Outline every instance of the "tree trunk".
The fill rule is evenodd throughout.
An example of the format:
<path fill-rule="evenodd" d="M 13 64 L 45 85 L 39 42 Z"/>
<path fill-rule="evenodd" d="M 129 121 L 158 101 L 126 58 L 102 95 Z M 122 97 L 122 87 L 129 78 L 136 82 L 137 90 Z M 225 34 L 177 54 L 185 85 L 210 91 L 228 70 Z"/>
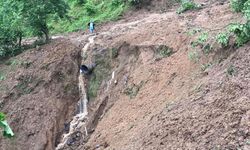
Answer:
<path fill-rule="evenodd" d="M 49 30 L 46 24 L 45 24 L 42 29 L 41 29 L 45 36 L 45 42 L 48 43 L 50 39 L 49 36 Z"/>
<path fill-rule="evenodd" d="M 49 33 L 47 32 L 45 32 L 46 43 L 48 43 L 50 39 L 49 37 Z"/>
<path fill-rule="evenodd" d="M 19 34 L 19 38 L 18 45 L 20 49 L 22 45 L 22 33 L 20 31 L 19 33 L 18 36 Z"/>

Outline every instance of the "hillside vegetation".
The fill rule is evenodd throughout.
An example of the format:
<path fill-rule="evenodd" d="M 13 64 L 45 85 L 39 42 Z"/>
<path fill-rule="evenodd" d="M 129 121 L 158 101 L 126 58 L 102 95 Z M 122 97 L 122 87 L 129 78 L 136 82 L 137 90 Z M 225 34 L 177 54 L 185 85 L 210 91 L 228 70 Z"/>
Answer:
<path fill-rule="evenodd" d="M 96 22 L 99 23 L 107 21 L 114 20 L 118 19 L 121 14 L 128 8 L 128 3 L 126 3 L 120 0 L 106 0 L 102 1 L 98 0 L 68 0 L 68 4 L 70 8 L 67 15 L 67 18 L 55 21 L 51 19 L 49 24 L 52 32 L 55 33 L 70 32 L 82 29 L 86 29 L 87 27 L 87 23 L 91 20 Z"/>
<path fill-rule="evenodd" d="M 23 38 L 28 37 L 32 37 L 37 36 L 45 42 L 49 42 L 49 34 L 54 33 L 60 33 L 76 31 L 80 29 L 87 29 L 87 24 L 91 19 L 97 23 L 118 19 L 121 14 L 131 5 L 136 6 L 140 3 L 135 0 L 130 0 L 126 1 L 120 0 L 56 0 L 49 0 L 45 2 L 37 0 L 32 1 L 24 0 L 19 1 L 11 0 L 0 0 L 0 41 L 0 57 L 12 56 L 18 53 L 22 50 L 22 42 Z"/>

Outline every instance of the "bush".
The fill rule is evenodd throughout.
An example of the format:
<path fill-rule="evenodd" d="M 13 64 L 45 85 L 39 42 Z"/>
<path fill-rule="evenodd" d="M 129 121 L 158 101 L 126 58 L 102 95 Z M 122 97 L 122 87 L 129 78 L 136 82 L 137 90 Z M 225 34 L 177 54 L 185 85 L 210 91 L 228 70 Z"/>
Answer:
<path fill-rule="evenodd" d="M 144 6 L 149 6 L 151 4 L 151 0 L 128 0 L 126 1 L 130 3 L 129 4 L 137 9 L 140 9 Z"/>
<path fill-rule="evenodd" d="M 229 42 L 229 35 L 226 33 L 219 33 L 216 37 L 216 41 L 220 44 L 221 44 L 222 47 L 224 47 L 228 46 Z"/>
<path fill-rule="evenodd" d="M 229 31 L 235 35 L 237 45 L 240 46 L 241 46 L 246 43 L 250 40 L 250 22 L 248 21 L 247 23 L 243 24 L 234 24 L 229 27 Z"/>
<path fill-rule="evenodd" d="M 142 2 L 142 0 L 128 0 L 131 5 L 136 6 L 140 6 Z"/>
<path fill-rule="evenodd" d="M 232 9 L 237 12 L 242 12 L 245 2 L 247 2 L 247 0 L 232 0 L 230 1 Z"/>
<path fill-rule="evenodd" d="M 200 8 L 200 6 L 193 2 L 188 0 L 182 0 L 181 2 L 181 6 L 177 11 L 178 14 L 180 14 L 186 11 Z"/>
<path fill-rule="evenodd" d="M 95 6 L 93 6 L 95 5 L 91 3 L 87 3 L 85 6 L 85 8 L 87 15 L 91 16 L 95 14 L 96 14 L 97 11 Z"/>
<path fill-rule="evenodd" d="M 233 33 L 236 39 L 236 42 L 238 46 L 241 46 L 249 41 L 250 41 L 250 1 L 248 0 L 231 0 L 231 6 L 234 11 L 238 12 L 242 12 L 246 18 L 247 20 L 248 21 L 244 24 L 241 24 L 237 23 L 230 26 L 229 29 L 230 32 Z"/>

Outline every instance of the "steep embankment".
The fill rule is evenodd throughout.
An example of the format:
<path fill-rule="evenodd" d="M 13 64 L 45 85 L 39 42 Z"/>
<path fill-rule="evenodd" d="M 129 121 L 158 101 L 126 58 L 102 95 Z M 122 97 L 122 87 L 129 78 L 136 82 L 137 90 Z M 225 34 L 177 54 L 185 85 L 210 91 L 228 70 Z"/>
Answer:
<path fill-rule="evenodd" d="M 46 46 L 26 52 L 16 58 L 22 62 L 6 76 L 6 80 L 0 82 L 6 92 L 0 94 L 2 107 L 9 117 L 10 124 L 17 136 L 14 140 L 9 142 L 1 139 L 1 149 L 53 149 L 60 142 L 65 143 L 62 149 L 116 149 L 120 150 L 159 149 L 249 149 L 250 131 L 249 105 L 250 89 L 249 63 L 250 56 L 249 45 L 238 49 L 231 47 L 224 49 L 217 47 L 208 55 L 201 55 L 198 63 L 188 57 L 192 50 L 190 44 L 196 38 L 187 34 L 197 28 L 209 32 L 217 32 L 230 23 L 240 21 L 242 17 L 231 12 L 228 1 L 207 1 L 199 0 L 198 2 L 203 4 L 201 9 L 177 15 L 176 8 L 163 10 L 161 14 L 142 11 L 119 21 L 106 24 L 98 28 L 98 33 L 92 42 L 88 41 L 90 34 L 73 33 L 63 37 Z M 67 140 L 61 141 L 62 133 L 69 133 L 69 124 L 72 119 L 79 99 L 78 86 L 78 71 L 80 60 L 84 64 L 96 63 L 96 67 L 92 74 L 84 77 L 84 83 L 87 89 L 88 99 L 88 116 L 79 122 L 84 126 L 75 128 Z M 163 6 L 164 1 L 160 4 L 153 0 L 152 5 Z M 8 66 L 2 65 L 4 69 L 8 71 Z M 78 58 L 82 49 L 82 58 Z M 198 50 L 199 55 L 203 53 Z"/>
<path fill-rule="evenodd" d="M 113 71 L 115 71 L 115 79 L 109 92 L 103 92 L 108 98 L 108 103 L 103 115 L 100 119 L 99 123 L 85 146 L 80 146 L 79 149 L 155 149 L 235 149 L 240 148 L 245 149 L 249 149 L 249 84 L 249 64 L 248 57 L 249 53 L 248 46 L 237 50 L 231 49 L 217 49 L 210 56 L 202 58 L 200 63 L 194 63 L 188 59 L 189 46 L 193 39 L 186 33 L 195 28 L 200 28 L 205 30 L 211 32 L 215 29 L 221 29 L 230 23 L 240 21 L 241 17 L 231 12 L 228 1 L 224 3 L 218 2 L 203 2 L 203 9 L 187 13 L 182 15 L 178 15 L 174 12 L 169 12 L 162 14 L 145 14 L 133 19 L 134 21 L 127 23 L 122 22 L 117 24 L 110 28 L 104 28 L 104 32 L 98 35 L 96 42 L 104 47 L 115 47 L 118 51 L 118 58 L 113 60 Z M 158 45 L 164 45 L 173 49 L 174 53 L 169 57 L 158 59 L 156 54 L 159 49 Z M 202 70 L 201 67 L 203 63 L 209 63 L 213 64 L 211 68 Z M 227 72 L 231 70 L 238 72 L 232 76 Z M 231 65 L 235 69 L 230 69 Z M 122 44 L 125 40 L 126 44 Z"/>
<path fill-rule="evenodd" d="M 22 150 L 27 149 L 54 149 L 56 144 L 59 142 L 59 138 L 63 132 L 64 125 L 74 114 L 75 108 L 79 99 L 78 88 L 78 76 L 80 60 L 80 50 L 73 45 L 70 41 L 63 39 L 57 39 L 50 44 L 28 51 L 8 61 L 1 65 L 1 71 L 5 71 L 5 80 L 1 82 L 1 91 L 0 95 L 1 99 L 1 111 L 5 112 L 8 116 L 8 120 L 16 135 L 14 139 L 1 139 L 0 149 L 5 150 L 18 149 Z"/>

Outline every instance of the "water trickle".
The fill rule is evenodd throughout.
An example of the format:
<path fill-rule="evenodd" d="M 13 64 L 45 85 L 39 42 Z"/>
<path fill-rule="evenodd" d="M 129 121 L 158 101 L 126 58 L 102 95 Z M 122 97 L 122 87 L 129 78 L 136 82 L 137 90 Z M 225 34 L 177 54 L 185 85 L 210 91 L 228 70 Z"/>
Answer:
<path fill-rule="evenodd" d="M 63 135 L 61 143 L 56 147 L 56 150 L 59 150 L 64 148 L 67 143 L 68 145 L 68 141 L 70 141 L 71 137 L 71 135 L 80 130 L 84 130 L 86 131 L 81 131 L 79 132 L 83 133 L 83 139 L 84 137 L 84 136 L 88 136 L 88 133 L 85 121 L 86 121 L 88 113 L 87 105 L 88 103 L 87 94 L 85 85 L 85 81 L 84 77 L 80 72 L 79 77 L 79 84 L 78 82 L 80 100 L 79 100 L 78 104 L 79 110 L 79 114 L 78 114 L 72 118 L 74 119 L 70 122 L 70 128 L 68 133 Z M 84 47 L 82 50 L 82 54 L 85 55 L 85 54 L 89 48 L 90 45 L 94 43 L 94 40 L 95 36 L 92 36 L 88 38 L 89 41 Z"/>

